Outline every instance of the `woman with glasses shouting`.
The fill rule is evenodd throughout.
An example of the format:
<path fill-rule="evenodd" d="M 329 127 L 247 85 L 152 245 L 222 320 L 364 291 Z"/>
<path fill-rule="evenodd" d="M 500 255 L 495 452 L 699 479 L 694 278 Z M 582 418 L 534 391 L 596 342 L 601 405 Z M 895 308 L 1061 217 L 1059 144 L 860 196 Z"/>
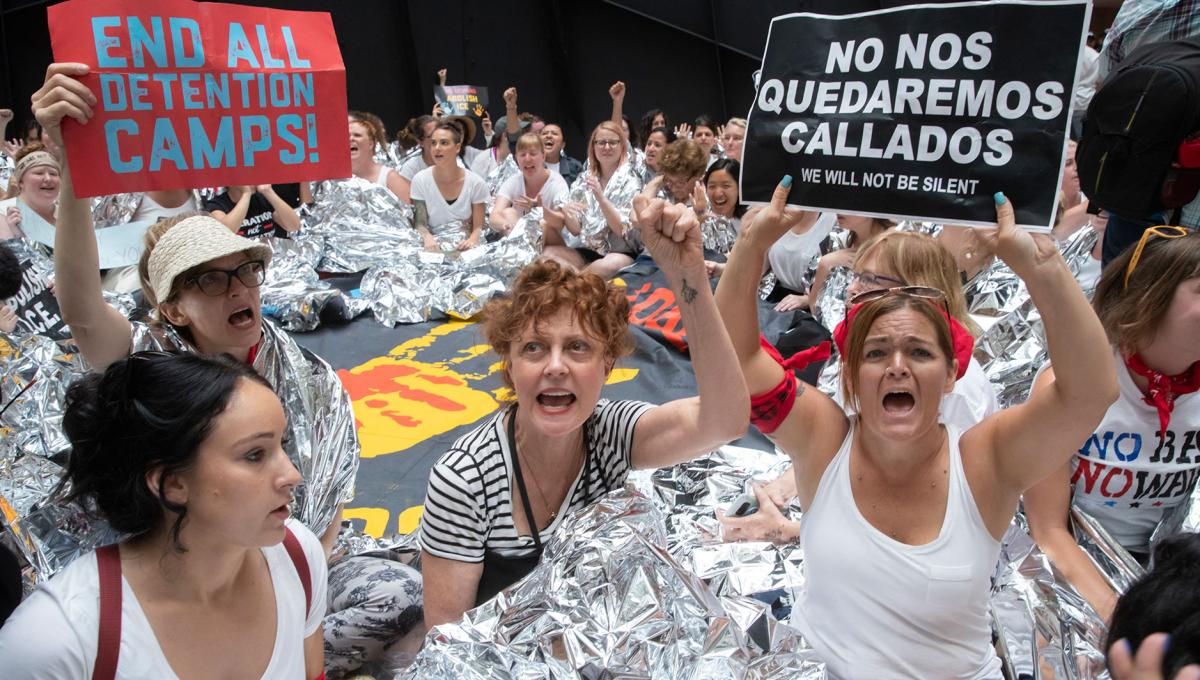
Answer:
<path fill-rule="evenodd" d="M 1027 285 L 1045 323 L 1050 354 L 1059 368 L 1058 378 L 1027 403 L 995 413 L 965 432 L 939 419 L 942 396 L 953 389 L 960 369 L 959 347 L 971 337 L 951 315 L 945 293 L 931 287 L 901 286 L 862 293 L 853 300 L 838 341 L 843 349 L 842 386 L 854 415 L 817 390 L 805 388 L 760 346 L 755 298 L 762 260 L 769 246 L 803 216 L 785 208 L 791 178 L 784 178 L 770 204 L 743 230 L 717 290 L 718 304 L 752 395 L 752 421 L 792 458 L 803 519 L 799 538 L 805 554 L 805 591 L 793 611 L 799 628 L 838 678 L 916 677 L 1001 678 L 1000 663 L 992 646 L 988 606 L 991 572 L 1022 492 L 1052 472 L 1071 455 L 1071 446 L 1091 431 L 1116 396 L 1116 383 L 1100 324 L 1053 244 L 1016 228 L 1011 204 L 996 194 L 999 228 L 982 235 Z"/>
<path fill-rule="evenodd" d="M 1067 443 L 1056 472 L 1025 494 L 1025 508 L 1034 538 L 1061 571 L 1106 620 L 1112 613 L 1117 594 L 1076 543 L 1068 527 L 1069 507 L 1072 503 L 1093 517 L 1135 557 L 1145 564 L 1151 551 L 1150 538 L 1162 518 L 1193 495 L 1200 469 L 1200 323 L 1200 234 L 1177 227 L 1156 227 L 1146 230 L 1138 244 L 1111 261 L 1102 273 L 1092 302 L 1111 344 L 1104 362 L 1115 369 L 1121 394 L 1098 426 Z M 1057 359 L 1036 378 L 1031 399 L 1051 388 L 1063 370 Z"/>
<path fill-rule="evenodd" d="M 226 354 L 246 363 L 271 384 L 288 414 L 285 450 L 304 478 L 293 500 L 294 515 L 318 536 L 328 554 L 338 533 L 343 503 L 352 500 L 360 450 L 350 400 L 330 364 L 298 346 L 292 338 L 262 317 L 260 290 L 272 252 L 269 246 L 241 237 L 207 213 L 184 214 L 160 221 L 145 232 L 145 248 L 138 265 L 143 293 L 153 313 L 148 323 L 130 321 L 104 302 L 101 292 L 97 249 L 88 201 L 75 197 L 70 164 L 63 158 L 60 209 L 54 252 L 59 307 L 85 359 L 96 372 L 138 350 L 175 350 L 210 355 Z M 378 650 L 421 619 L 419 574 L 409 568 L 385 562 L 396 573 L 391 579 L 372 579 L 373 588 L 357 588 L 356 593 L 370 593 L 381 606 L 367 617 L 353 614 L 359 603 L 331 598 L 335 611 L 326 622 L 327 641 L 332 634 L 337 646 L 326 646 L 331 668 L 357 667 L 374 648 Z M 33 95 L 33 113 L 52 139 L 61 145 L 61 123 L 67 116 L 86 126 L 97 98 L 77 77 L 88 73 L 83 64 L 51 64 L 43 87 Z M 331 572 L 331 582 L 339 579 L 339 569 L 359 569 L 357 561 L 375 558 L 351 558 L 340 561 Z M 355 628 L 366 628 L 365 621 L 387 629 L 351 634 L 345 617 L 356 620 Z"/>

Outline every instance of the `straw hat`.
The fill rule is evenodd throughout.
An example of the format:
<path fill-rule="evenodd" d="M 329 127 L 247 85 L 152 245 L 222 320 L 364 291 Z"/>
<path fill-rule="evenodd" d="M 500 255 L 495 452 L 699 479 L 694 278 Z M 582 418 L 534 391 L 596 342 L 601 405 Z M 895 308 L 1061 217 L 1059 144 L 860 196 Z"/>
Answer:
<path fill-rule="evenodd" d="M 219 221 L 208 215 L 198 215 L 184 219 L 166 231 L 160 238 L 150 254 L 147 265 L 148 275 L 154 296 L 160 302 L 166 300 L 176 277 L 198 265 L 236 253 L 247 252 L 269 263 L 272 253 L 270 247 L 235 234 Z"/>

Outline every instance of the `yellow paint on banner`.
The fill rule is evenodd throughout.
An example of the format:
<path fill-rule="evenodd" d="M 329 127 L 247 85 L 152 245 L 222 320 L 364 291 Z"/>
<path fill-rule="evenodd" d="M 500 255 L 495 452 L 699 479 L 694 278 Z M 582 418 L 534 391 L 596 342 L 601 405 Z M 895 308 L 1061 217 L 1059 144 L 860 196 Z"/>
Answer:
<path fill-rule="evenodd" d="M 398 520 L 398 525 L 397 529 L 400 534 L 410 534 L 417 530 L 420 520 L 423 515 L 423 505 L 418 505 L 409 507 L 400 513 Z"/>
<path fill-rule="evenodd" d="M 639 374 L 639 369 L 633 368 L 618 368 L 613 369 L 606 380 L 606 385 L 610 385 L 629 381 L 634 379 Z"/>
<path fill-rule="evenodd" d="M 343 517 L 347 519 L 362 519 L 365 523 L 364 533 L 379 538 L 387 528 L 390 511 L 384 508 L 375 508 L 364 507 L 360 508 L 344 508 Z"/>
<path fill-rule="evenodd" d="M 487 378 L 491 374 L 465 374 L 454 369 L 456 365 L 478 356 L 486 350 L 486 346 L 474 345 L 453 353 L 436 352 L 438 340 L 453 333 L 478 328 L 473 324 L 453 321 L 434 327 L 426 334 L 397 346 L 387 355 L 375 358 L 348 370 L 339 370 L 338 374 L 353 403 L 363 458 L 369 458 L 405 450 L 423 441 L 475 422 L 493 412 L 499 406 L 488 390 L 476 388 L 475 384 Z M 441 355 L 430 361 L 423 355 L 427 352 Z"/>

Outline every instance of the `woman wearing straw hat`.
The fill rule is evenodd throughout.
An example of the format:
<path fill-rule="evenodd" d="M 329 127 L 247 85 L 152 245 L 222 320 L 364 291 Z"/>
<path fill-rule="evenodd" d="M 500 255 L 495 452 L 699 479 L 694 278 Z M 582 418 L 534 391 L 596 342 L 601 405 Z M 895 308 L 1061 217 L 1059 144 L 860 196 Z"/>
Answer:
<path fill-rule="evenodd" d="M 319 536 L 328 553 L 339 530 L 341 506 L 353 497 L 359 447 L 350 400 L 329 364 L 298 346 L 289 336 L 262 318 L 259 289 L 271 259 L 270 247 L 238 236 L 213 217 L 203 213 L 181 215 L 156 223 L 147 232 L 139 269 L 144 295 L 154 311 L 151 323 L 131 322 L 105 303 L 101 295 L 97 253 L 88 202 L 75 197 L 70 166 L 64 160 L 59 220 L 55 244 L 55 265 L 60 308 L 85 359 L 98 371 L 136 350 L 156 349 L 228 355 L 247 363 L 272 384 L 288 415 L 287 453 L 306 480 L 296 492 L 295 515 Z M 326 656 L 332 668 L 356 666 L 421 619 L 419 574 L 403 565 L 384 563 L 398 573 L 387 579 L 372 579 L 365 589 L 355 580 L 347 586 L 374 599 L 370 602 L 337 604 L 338 593 L 330 593 L 336 610 L 326 621 Z M 33 112 L 54 141 L 61 143 L 61 123 L 66 116 L 86 125 L 97 97 L 75 77 L 88 73 L 84 64 L 51 64 L 43 87 L 33 95 Z M 331 583 L 342 567 L 361 571 L 360 557 L 341 560 L 330 572 Z M 365 631 L 369 622 L 380 627 L 361 636 L 347 631 L 352 627 Z M 372 610 L 355 614 L 356 604 Z M 338 632 L 335 645 L 330 644 L 332 632 Z"/>

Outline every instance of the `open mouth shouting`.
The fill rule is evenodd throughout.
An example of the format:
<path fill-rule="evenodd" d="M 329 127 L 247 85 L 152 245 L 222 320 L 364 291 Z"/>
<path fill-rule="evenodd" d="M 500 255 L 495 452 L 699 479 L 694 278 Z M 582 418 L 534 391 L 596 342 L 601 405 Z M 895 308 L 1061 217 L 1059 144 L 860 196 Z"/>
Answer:
<path fill-rule="evenodd" d="M 559 389 L 549 389 L 541 392 L 537 395 L 536 400 L 543 410 L 552 413 L 561 412 L 570 408 L 576 401 L 576 396 L 571 392 Z"/>
<path fill-rule="evenodd" d="M 910 392 L 903 390 L 889 390 L 884 395 L 882 402 L 884 412 L 889 415 L 902 416 L 906 415 L 912 412 L 915 407 L 915 398 Z"/>
<path fill-rule="evenodd" d="M 248 330 L 254 327 L 255 323 L 255 315 L 251 308 L 246 307 L 235 312 L 228 317 L 229 322 L 231 326 L 238 330 Z"/>

